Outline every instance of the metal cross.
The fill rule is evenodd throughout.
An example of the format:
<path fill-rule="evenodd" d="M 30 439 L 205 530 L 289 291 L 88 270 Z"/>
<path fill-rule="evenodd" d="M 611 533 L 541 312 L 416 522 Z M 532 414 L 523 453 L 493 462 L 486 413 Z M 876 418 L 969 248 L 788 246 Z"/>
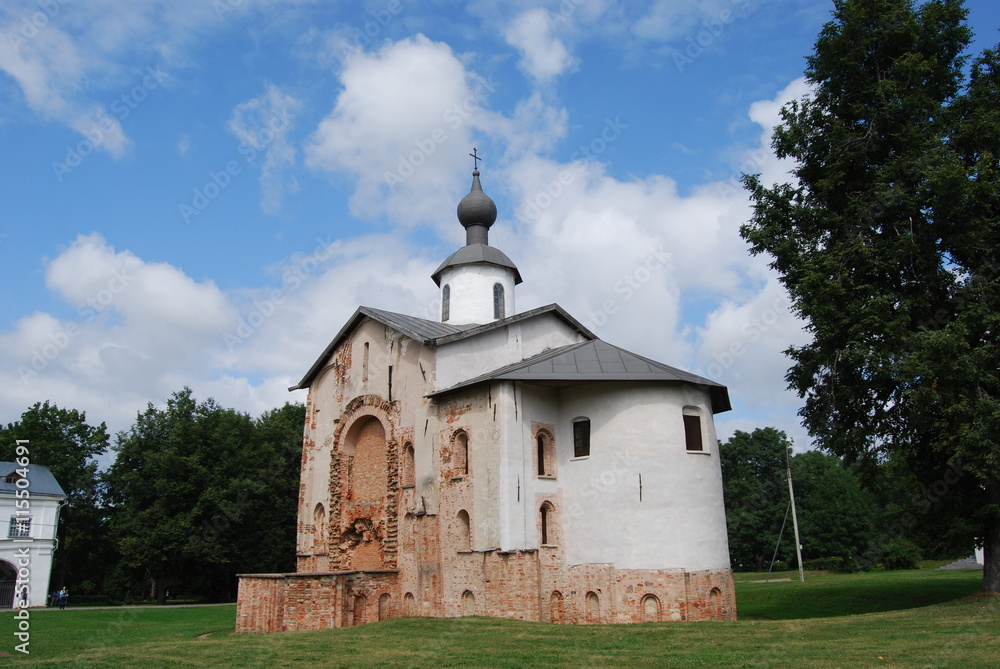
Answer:
<path fill-rule="evenodd" d="M 478 171 L 478 161 L 482 159 L 477 155 L 477 150 L 474 146 L 473 152 L 469 155 L 473 157 L 474 159 L 474 169 Z"/>

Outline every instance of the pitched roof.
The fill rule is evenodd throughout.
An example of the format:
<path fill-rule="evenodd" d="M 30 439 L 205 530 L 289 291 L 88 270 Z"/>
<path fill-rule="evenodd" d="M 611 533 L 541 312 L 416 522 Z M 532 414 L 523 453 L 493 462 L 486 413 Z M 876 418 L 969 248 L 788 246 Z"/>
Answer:
<path fill-rule="evenodd" d="M 45 465 L 31 464 L 28 468 L 27 477 L 30 495 L 34 497 L 43 496 L 65 499 L 66 495 L 52 473 Z M 15 482 L 7 483 L 6 479 L 8 475 L 24 470 L 14 462 L 0 461 L 0 495 L 7 493 L 12 494 L 20 489 Z"/>
<path fill-rule="evenodd" d="M 553 349 L 518 363 L 512 364 L 431 394 L 427 397 L 435 397 L 493 379 L 514 380 L 548 385 L 567 386 L 585 382 L 608 381 L 666 381 L 688 383 L 706 388 L 710 393 L 714 414 L 730 410 L 731 406 L 726 387 L 703 377 L 648 359 L 600 340 L 595 339 Z"/>
<path fill-rule="evenodd" d="M 352 330 L 357 328 L 365 318 L 371 318 L 425 345 L 436 346 L 474 336 L 548 313 L 551 313 L 588 339 L 596 339 L 596 336 L 558 305 L 551 304 L 488 323 L 479 324 L 454 325 L 363 306 L 358 308 L 313 364 L 299 383 L 288 390 L 307 388 L 322 369 L 327 359 Z"/>

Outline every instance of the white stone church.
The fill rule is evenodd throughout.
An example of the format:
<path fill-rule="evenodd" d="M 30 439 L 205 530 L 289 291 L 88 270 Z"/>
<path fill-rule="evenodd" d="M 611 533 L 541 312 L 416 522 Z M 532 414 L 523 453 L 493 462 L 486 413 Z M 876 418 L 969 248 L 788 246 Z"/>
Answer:
<path fill-rule="evenodd" d="M 476 169 L 470 193 L 457 206 L 468 240 L 431 275 L 441 291 L 440 322 L 361 306 L 293 389 L 308 389 L 300 490 L 296 573 L 241 575 L 237 632 L 260 632 L 338 627 L 397 617 L 482 615 L 561 623 L 608 623 L 681 620 L 733 620 L 737 613 L 729 560 L 720 463 L 713 415 L 731 409 L 725 386 L 606 344 L 556 304 L 517 314 L 514 293 L 522 278 L 516 265 L 487 239 L 498 214 L 494 202 L 483 192 Z"/>

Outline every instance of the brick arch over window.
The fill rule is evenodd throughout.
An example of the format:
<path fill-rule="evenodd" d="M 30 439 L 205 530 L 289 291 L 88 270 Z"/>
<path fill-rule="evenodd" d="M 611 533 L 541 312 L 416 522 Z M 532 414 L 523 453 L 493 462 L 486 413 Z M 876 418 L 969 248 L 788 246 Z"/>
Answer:
<path fill-rule="evenodd" d="M 364 624 L 366 621 L 366 597 L 363 595 L 355 595 L 353 602 L 353 624 L 356 625 Z"/>
<path fill-rule="evenodd" d="M 598 595 L 595 592 L 591 591 L 586 594 L 586 622 L 595 624 L 601 622 L 600 599 Z"/>
<path fill-rule="evenodd" d="M 313 516 L 314 524 L 313 537 L 314 553 L 322 555 L 326 553 L 327 546 L 326 535 L 327 531 L 326 512 L 324 505 L 318 502 L 314 508 Z"/>
<path fill-rule="evenodd" d="M 476 603 L 474 593 L 470 590 L 464 590 L 462 597 L 462 616 L 472 616 L 476 615 Z"/>
<path fill-rule="evenodd" d="M 549 609 L 549 614 L 550 622 L 555 623 L 563 623 L 565 618 L 564 603 L 564 599 L 562 593 L 559 591 L 553 591 L 550 596 Z"/>
<path fill-rule="evenodd" d="M 540 505 L 538 513 L 538 528 L 540 545 L 554 545 L 558 544 L 559 532 L 559 527 L 557 515 L 555 507 L 551 501 L 546 500 Z"/>
<path fill-rule="evenodd" d="M 464 476 L 470 474 L 470 455 L 469 438 L 466 430 L 458 430 L 453 435 L 451 441 L 451 450 L 452 472 L 454 476 Z"/>
<path fill-rule="evenodd" d="M 331 548 L 331 568 L 350 569 L 354 560 L 352 554 L 364 552 L 379 556 L 377 568 L 392 569 L 396 567 L 398 525 L 399 467 L 400 451 L 396 440 L 398 417 L 396 407 L 376 394 L 358 396 L 348 403 L 336 424 L 334 432 L 330 474 L 330 495 L 327 519 L 328 544 Z M 376 568 L 374 564 L 366 562 L 365 568 Z M 359 525 L 365 525 L 364 532 L 358 532 Z"/>
<path fill-rule="evenodd" d="M 401 487 L 411 487 L 415 485 L 415 454 L 413 444 L 408 441 L 404 443 L 401 470 Z"/>
<path fill-rule="evenodd" d="M 387 620 L 393 617 L 391 595 L 387 593 L 383 593 L 379 598 L 378 603 L 378 620 L 381 621 Z"/>
<path fill-rule="evenodd" d="M 535 442 L 534 446 L 535 458 L 536 475 L 554 477 L 556 473 L 555 439 L 553 434 L 548 428 L 538 428 L 535 434 Z"/>
<path fill-rule="evenodd" d="M 456 550 L 463 551 L 470 551 L 472 548 L 471 523 L 471 519 L 468 512 L 463 509 L 456 514 Z"/>
<path fill-rule="evenodd" d="M 719 588 L 716 587 L 711 589 L 709 598 L 710 600 L 710 611 L 712 620 L 725 620 L 725 613 L 722 594 Z"/>
<path fill-rule="evenodd" d="M 659 599 L 655 595 L 647 594 L 642 599 L 640 604 L 642 617 L 645 622 L 656 622 L 660 621 L 661 611 Z"/>

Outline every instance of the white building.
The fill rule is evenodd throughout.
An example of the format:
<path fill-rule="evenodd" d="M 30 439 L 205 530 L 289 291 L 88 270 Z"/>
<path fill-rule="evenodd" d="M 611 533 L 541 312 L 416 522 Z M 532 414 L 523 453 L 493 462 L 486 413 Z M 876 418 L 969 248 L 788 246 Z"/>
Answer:
<path fill-rule="evenodd" d="M 28 606 L 45 606 L 55 547 L 60 505 L 67 497 L 48 468 L 37 464 L 21 467 L 13 462 L 0 462 L 0 521 L 4 522 L 4 530 L 0 537 L 0 608 L 10 608 L 24 596 L 27 585 Z"/>
<path fill-rule="evenodd" d="M 736 618 L 714 414 L 731 409 L 725 386 L 607 344 L 556 304 L 516 314 L 514 292 L 522 277 L 512 261 L 487 241 L 498 211 L 474 171 L 472 188 L 457 209 L 468 240 L 431 275 L 441 291 L 440 322 L 360 306 L 295 388 L 308 388 L 299 506 L 296 574 L 242 576 L 236 631 L 251 632 L 338 627 L 400 615 L 453 616 L 473 614 L 567 623 L 597 623 Z"/>

